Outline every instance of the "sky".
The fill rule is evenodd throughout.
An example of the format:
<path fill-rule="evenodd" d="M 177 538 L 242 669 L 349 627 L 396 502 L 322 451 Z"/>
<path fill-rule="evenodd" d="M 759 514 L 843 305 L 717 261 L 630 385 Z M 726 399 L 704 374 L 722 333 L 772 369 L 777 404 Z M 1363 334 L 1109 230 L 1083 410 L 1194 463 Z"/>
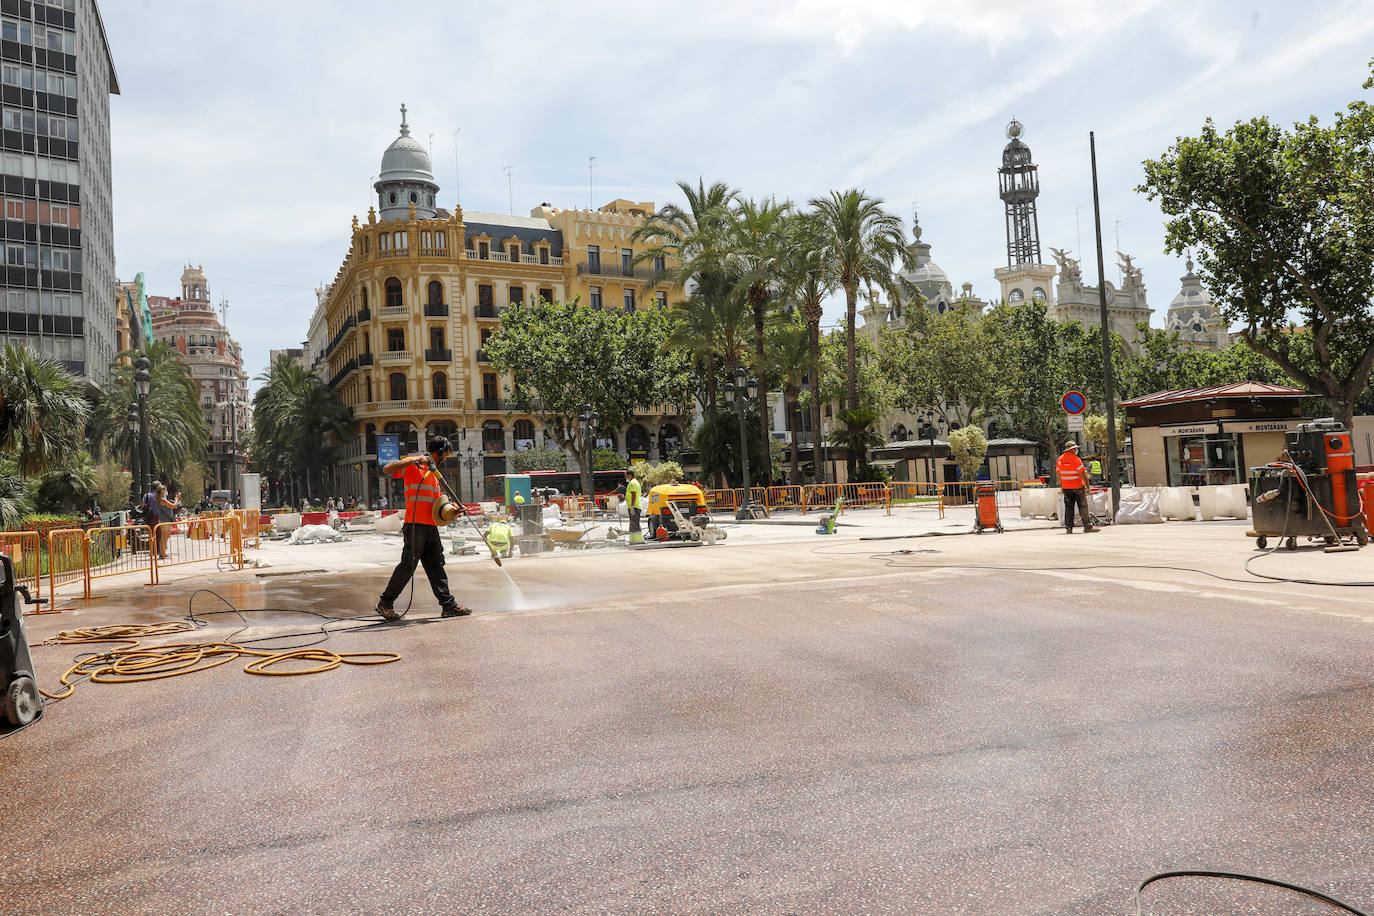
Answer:
<path fill-rule="evenodd" d="M 535 205 L 599 206 L 613 199 L 680 203 L 676 181 L 723 181 L 752 197 L 773 196 L 802 204 L 833 189 L 862 188 L 909 224 L 915 208 L 933 256 L 957 288 L 967 280 L 984 300 L 1000 296 L 992 271 L 1006 263 L 1005 224 L 997 177 L 1006 123 L 1016 117 L 1040 170 L 1039 223 L 1044 261 L 1052 245 L 1083 256 L 1084 279 L 1096 278 L 1088 133 L 1095 131 L 1108 280 L 1118 281 L 1115 250 L 1135 256 L 1160 325 L 1184 271 L 1183 258 L 1164 253 L 1164 218 L 1138 191 L 1144 160 L 1161 155 L 1178 136 L 1196 135 L 1209 116 L 1222 125 L 1263 114 L 1283 123 L 1330 114 L 1365 94 L 1374 27 L 1367 1 L 1209 2 L 1062 0 L 793 0 L 633 4 L 602 2 L 497 4 L 426 0 L 395 4 L 349 0 L 100 0 L 122 93 L 111 99 L 116 259 L 121 280 L 144 271 L 150 294 L 177 295 L 183 264 L 202 264 L 252 376 L 265 369 L 269 349 L 301 345 L 315 301 L 315 288 L 332 280 L 346 252 L 353 215 L 365 219 L 381 154 L 398 133 L 400 104 L 406 104 L 413 137 L 431 145 L 440 206 L 526 215 Z M 827 323 L 843 316 L 842 300 L 827 307 Z"/>

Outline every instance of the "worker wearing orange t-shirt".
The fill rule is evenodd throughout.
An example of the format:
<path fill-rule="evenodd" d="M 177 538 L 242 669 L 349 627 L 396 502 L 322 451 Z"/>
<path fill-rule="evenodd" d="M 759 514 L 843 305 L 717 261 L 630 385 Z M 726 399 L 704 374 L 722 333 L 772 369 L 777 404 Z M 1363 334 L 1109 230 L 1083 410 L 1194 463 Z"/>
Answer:
<path fill-rule="evenodd" d="M 389 463 L 382 468 L 384 473 L 403 480 L 405 484 L 405 511 L 402 530 L 403 548 L 402 556 L 379 600 L 376 611 L 387 620 L 399 620 L 406 611 L 396 611 L 394 603 L 413 576 L 417 563 L 423 564 L 433 592 L 440 605 L 442 617 L 464 616 L 472 612 L 458 603 L 450 593 L 444 566 L 443 544 L 434 521 L 434 508 L 443 496 L 438 474 L 444 458 L 452 449 L 446 437 L 436 436 L 427 441 L 428 454 L 410 456 Z"/>
<path fill-rule="evenodd" d="M 1079 509 L 1084 533 L 1093 532 L 1098 530 L 1092 523 L 1087 501 L 1088 472 L 1078 455 L 1078 446 L 1076 442 L 1071 441 L 1066 444 L 1063 452 L 1057 460 L 1057 471 L 1064 504 L 1063 522 L 1067 533 L 1073 534 L 1074 511 L 1075 506 Z"/>

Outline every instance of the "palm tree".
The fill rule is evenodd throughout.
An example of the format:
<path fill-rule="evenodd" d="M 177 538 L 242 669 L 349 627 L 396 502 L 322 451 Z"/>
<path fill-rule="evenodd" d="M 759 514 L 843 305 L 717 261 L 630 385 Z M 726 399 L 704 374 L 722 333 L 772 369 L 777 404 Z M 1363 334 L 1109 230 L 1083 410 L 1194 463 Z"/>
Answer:
<path fill-rule="evenodd" d="M 151 365 L 151 385 L 148 400 L 149 438 L 154 467 L 161 476 L 174 475 L 186 466 L 188 459 L 206 455 L 210 433 L 189 368 L 180 359 L 176 348 L 164 342 L 152 341 L 141 347 L 123 352 L 120 357 L 146 357 Z M 129 406 L 137 401 L 132 359 L 125 359 L 114 367 L 113 376 L 91 417 L 89 436 L 110 455 L 133 454 L 137 436 L 127 431 L 126 422 Z"/>
<path fill-rule="evenodd" d="M 670 312 L 673 326 L 666 343 L 669 347 L 691 352 L 702 371 L 705 386 L 699 398 L 704 412 L 714 412 L 717 406 L 718 360 L 724 362 L 727 374 L 732 371 L 742 358 L 744 329 L 748 319 L 747 304 L 743 296 L 728 292 L 716 297 L 694 296 L 675 303 Z"/>
<path fill-rule="evenodd" d="M 310 493 L 312 485 L 325 486 L 325 471 L 334 464 L 338 445 L 351 433 L 352 413 L 321 380 L 288 356 L 282 355 L 258 377 L 263 383 L 254 398 L 254 428 L 251 441 L 253 458 L 275 478 L 284 479 Z"/>
<path fill-rule="evenodd" d="M 788 254 L 783 264 L 783 297 L 799 310 L 807 326 L 809 358 L 808 365 L 812 388 L 810 409 L 812 414 L 812 441 L 815 483 L 825 483 L 825 470 L 820 454 L 821 405 L 820 390 L 821 353 L 820 328 L 824 300 L 835 290 L 838 282 L 826 249 L 824 228 L 814 214 L 802 213 L 789 220 Z"/>
<path fill-rule="evenodd" d="M 57 359 L 22 346 L 8 344 L 0 355 L 0 451 L 11 457 L 19 474 L 35 477 L 74 450 L 91 411 L 79 383 Z"/>
<path fill-rule="evenodd" d="M 893 272 L 894 261 L 909 269 L 915 265 L 905 242 L 901 220 L 883 209 L 881 199 L 870 197 L 862 190 L 852 189 L 843 192 L 832 191 L 828 198 L 813 199 L 810 203 L 822 227 L 828 257 L 832 263 L 837 285 L 844 290 L 846 298 L 847 406 L 850 411 L 858 409 L 855 339 L 857 315 L 856 307 L 859 287 L 863 282 L 884 290 L 894 302 L 902 300 Z"/>
<path fill-rule="evenodd" d="M 883 437 L 873 430 L 873 426 L 879 419 L 877 412 L 869 408 L 865 407 L 856 409 L 840 411 L 838 415 L 841 426 L 833 431 L 830 437 L 830 445 L 846 448 L 848 455 L 848 463 L 851 468 L 860 467 L 867 464 L 867 453 L 869 449 L 885 444 Z"/>
<path fill-rule="evenodd" d="M 766 380 L 765 329 L 769 308 L 782 276 L 782 266 L 788 250 L 786 223 L 793 208 L 790 202 L 778 203 L 774 197 L 759 201 L 741 199 L 731 211 L 724 264 L 727 273 L 744 292 L 753 319 L 754 339 L 754 372 L 758 376 L 760 394 L 757 407 L 764 458 L 764 481 L 771 480 L 767 394 L 769 386 Z"/>

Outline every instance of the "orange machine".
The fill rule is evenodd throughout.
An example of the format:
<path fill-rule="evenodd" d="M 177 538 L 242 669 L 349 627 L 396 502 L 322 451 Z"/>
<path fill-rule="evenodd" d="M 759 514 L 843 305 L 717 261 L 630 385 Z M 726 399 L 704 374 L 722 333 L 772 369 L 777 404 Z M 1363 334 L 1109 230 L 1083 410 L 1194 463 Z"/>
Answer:
<path fill-rule="evenodd" d="M 980 534 L 988 528 L 1000 533 L 1004 531 L 1000 521 L 996 500 L 996 485 L 990 482 L 980 482 L 975 485 L 976 512 L 974 532 Z"/>
<path fill-rule="evenodd" d="M 1351 511 L 1345 508 L 1352 503 L 1358 507 L 1358 499 L 1349 501 L 1348 496 L 1348 488 L 1355 486 L 1354 463 L 1354 456 L 1350 433 L 1343 431 L 1332 431 L 1324 434 L 1323 443 L 1325 448 L 1327 473 L 1331 475 L 1335 511 L 1338 515 L 1336 520 L 1338 524 L 1350 525 L 1351 518 L 1340 518 L 1339 515 Z M 1358 514 L 1358 509 L 1353 510 Z"/>

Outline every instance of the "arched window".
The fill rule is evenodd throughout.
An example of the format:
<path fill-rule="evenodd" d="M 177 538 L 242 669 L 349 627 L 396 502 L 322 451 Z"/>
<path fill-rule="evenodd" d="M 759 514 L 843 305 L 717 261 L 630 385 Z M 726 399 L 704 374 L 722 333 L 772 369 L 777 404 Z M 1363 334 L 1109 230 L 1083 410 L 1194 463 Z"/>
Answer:
<path fill-rule="evenodd" d="M 446 233 L 442 231 L 435 233 L 435 247 L 441 251 L 446 250 Z M 434 204 L 433 197 L 431 194 L 430 203 L 432 205 Z"/>
<path fill-rule="evenodd" d="M 457 426 L 453 421 L 441 420 L 431 422 L 428 427 L 427 435 L 431 437 L 436 436 L 442 436 L 449 439 L 454 448 L 457 449 L 457 443 L 453 441 L 457 436 L 458 432 Z"/>
<path fill-rule="evenodd" d="M 407 389 L 407 380 L 405 374 L 401 373 L 393 373 L 389 375 L 390 395 L 390 401 L 406 400 L 408 396 Z"/>
<path fill-rule="evenodd" d="M 432 376 L 432 398 L 435 400 L 444 400 L 448 399 L 448 393 L 447 378 L 445 372 L 435 372 Z"/>
<path fill-rule="evenodd" d="M 364 236 L 363 240 L 364 242 L 364 253 L 367 254 L 370 252 L 370 237 Z"/>
<path fill-rule="evenodd" d="M 660 451 L 663 456 L 675 455 L 682 448 L 682 439 L 680 430 L 675 424 L 665 423 L 659 428 Z"/>
<path fill-rule="evenodd" d="M 1008 295 L 1008 301 L 1015 303 L 1024 301 L 1024 293 L 1018 288 L 1010 291 Z"/>
<path fill-rule="evenodd" d="M 520 419 L 515 422 L 513 426 L 513 434 L 518 448 L 532 448 L 534 443 L 535 431 L 534 425 L 532 421 L 527 419 Z"/>
<path fill-rule="evenodd" d="M 363 287 L 361 290 L 361 300 L 363 309 L 367 309 L 369 304 L 367 288 Z"/>
<path fill-rule="evenodd" d="M 443 304 L 443 286 L 438 280 L 428 282 L 427 286 L 428 304 L 435 305 Z"/>
<path fill-rule="evenodd" d="M 385 307 L 390 308 L 403 306 L 402 287 L 401 282 L 396 277 L 390 277 L 385 282 Z"/>
<path fill-rule="evenodd" d="M 939 314 L 944 314 L 946 311 L 946 307 L 945 303 L 941 301 L 937 303 L 937 310 Z"/>
<path fill-rule="evenodd" d="M 373 402 L 373 396 L 372 379 L 370 375 L 365 378 L 365 390 L 366 396 L 365 400 L 368 402 Z"/>
<path fill-rule="evenodd" d="M 500 421 L 492 419 L 484 422 L 482 428 L 482 447 L 484 452 L 488 454 L 504 454 L 504 428 Z"/>
<path fill-rule="evenodd" d="M 1047 296 L 1045 290 L 1040 287 L 1034 287 L 1032 294 L 1032 299 L 1043 302 L 1047 301 Z"/>
<path fill-rule="evenodd" d="M 649 447 L 649 435 L 645 427 L 636 423 L 628 427 L 625 436 L 626 449 L 631 458 L 642 457 L 647 454 Z"/>

